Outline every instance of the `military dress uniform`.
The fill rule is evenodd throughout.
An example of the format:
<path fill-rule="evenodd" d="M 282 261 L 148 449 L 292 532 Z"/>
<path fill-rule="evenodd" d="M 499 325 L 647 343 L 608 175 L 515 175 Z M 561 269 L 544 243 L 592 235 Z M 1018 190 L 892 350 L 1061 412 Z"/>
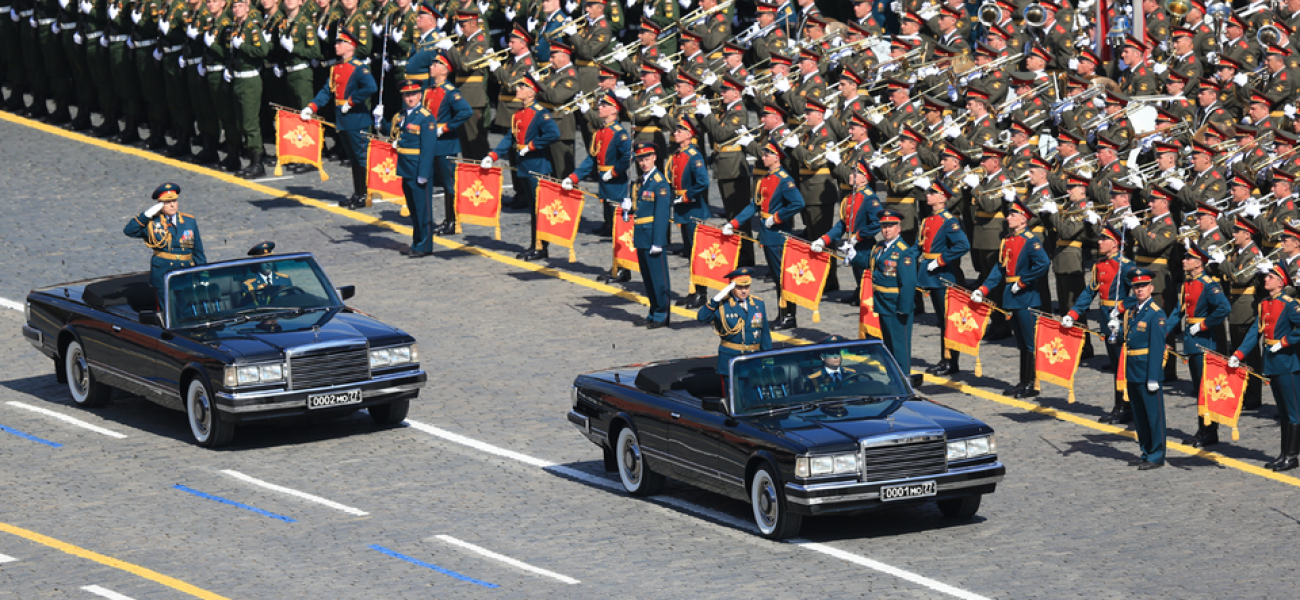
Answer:
<path fill-rule="evenodd" d="M 1263 258 L 1263 254 L 1254 241 L 1230 251 L 1222 266 L 1221 280 L 1227 293 L 1231 308 L 1228 320 L 1229 341 L 1244 355 L 1240 359 L 1252 369 L 1258 371 L 1261 367 L 1261 356 L 1258 345 L 1247 346 L 1244 342 L 1258 315 L 1257 308 L 1260 301 L 1267 296 L 1258 284 L 1258 272 L 1250 266 Z M 1248 378 L 1243 400 L 1243 409 L 1255 409 L 1261 407 L 1261 390 L 1257 380 Z M 1257 237 L 1259 232 L 1255 225 L 1238 214 L 1233 225 L 1233 230 L 1242 229 Z"/>
<path fill-rule="evenodd" d="M 788 329 L 796 326 L 794 307 L 786 308 L 784 300 L 780 299 L 782 256 L 785 240 L 792 228 L 794 217 L 804 208 L 804 201 L 793 180 L 785 170 L 779 167 L 773 171 L 765 174 L 755 187 L 753 202 L 727 223 L 731 230 L 735 230 L 755 216 L 761 217 L 758 239 L 762 246 L 770 271 L 774 275 L 778 296 L 779 318 L 775 329 Z M 784 154 L 776 144 L 768 143 L 764 151 L 784 158 Z"/>
<path fill-rule="evenodd" d="M 713 142 L 713 165 L 712 177 L 716 180 L 725 217 L 731 219 L 738 215 L 750 201 L 752 175 L 749 164 L 745 159 L 744 148 L 737 143 L 740 131 L 745 128 L 748 116 L 741 99 L 703 117 L 699 120 Z M 742 242 L 740 265 L 753 265 L 753 247 L 751 242 Z M 723 78 L 723 85 L 742 91 L 744 85 L 732 79 Z"/>
<path fill-rule="evenodd" d="M 164 299 L 166 275 L 175 270 L 207 263 L 203 245 L 196 217 L 180 212 L 170 218 L 160 211 L 151 216 L 145 211 L 128 221 L 124 228 L 124 234 L 130 237 L 143 239 L 153 253 L 150 264 L 150 283 L 157 293 L 160 308 L 165 306 Z M 179 198 L 180 187 L 167 182 L 153 192 L 153 199 L 159 203 Z"/>
<path fill-rule="evenodd" d="M 613 122 L 598 129 L 592 135 L 585 159 L 568 178 L 575 184 L 586 177 L 594 177 L 598 182 L 598 193 L 602 203 L 605 223 L 612 227 L 613 206 L 628 196 L 627 192 L 632 161 L 633 143 L 630 133 L 616 118 Z M 622 104 L 614 94 L 609 93 L 602 96 L 599 101 L 621 110 Z"/>
<path fill-rule="evenodd" d="M 669 323 L 671 314 L 670 295 L 671 288 L 665 250 L 668 240 L 673 192 L 667 180 L 656 168 L 652 168 L 632 182 L 629 194 L 631 205 L 630 218 L 634 221 L 633 241 L 649 304 L 649 314 L 645 320 L 637 323 L 650 328 L 666 327 Z M 634 151 L 636 156 L 657 155 L 657 150 L 651 144 L 638 144 Z"/>
<path fill-rule="evenodd" d="M 242 295 L 242 306 L 267 306 L 273 300 L 279 292 L 293 285 L 290 277 L 280 274 L 272 269 L 269 273 L 260 271 L 254 276 L 240 282 Z"/>
<path fill-rule="evenodd" d="M 321 88 L 308 106 L 316 113 L 321 106 L 333 106 L 340 141 L 351 167 L 354 194 L 348 203 L 353 206 L 363 205 L 367 189 L 366 182 L 367 151 L 368 145 L 363 134 L 372 126 L 372 117 L 369 107 L 369 100 L 377 91 L 377 84 L 371 73 L 368 61 L 354 57 L 352 60 L 333 65 L 330 69 L 327 84 Z M 352 37 L 348 32 L 340 32 L 339 37 Z M 343 112 L 345 105 L 349 110 Z"/>
<path fill-rule="evenodd" d="M 521 108 L 513 93 L 516 82 L 536 67 L 535 60 L 531 53 L 525 52 L 524 54 L 508 57 L 502 66 L 492 73 L 501 87 L 501 92 L 495 105 L 494 125 L 506 129 L 511 128 L 513 114 Z M 533 37 L 517 26 L 510 36 L 520 38 L 527 44 L 531 44 Z"/>
<path fill-rule="evenodd" d="M 485 112 L 488 105 L 488 97 L 485 79 L 486 66 L 480 66 L 476 69 L 470 69 L 469 65 L 481 58 L 492 49 L 487 32 L 481 28 L 473 34 L 466 36 L 447 53 L 455 66 L 455 83 L 472 109 L 472 115 L 459 130 L 464 158 L 471 160 L 479 160 L 488 154 L 489 148 L 487 133 Z M 457 10 L 457 20 L 461 22 L 472 20 L 478 21 L 479 14 L 476 8 Z"/>
<path fill-rule="evenodd" d="M 880 218 L 885 209 L 879 198 L 869 186 L 854 187 L 838 207 L 838 218 L 829 230 L 819 238 L 824 246 L 836 247 L 846 238 L 858 254 L 869 253 L 875 245 L 875 237 L 880 233 Z M 855 288 L 861 281 L 866 267 L 852 264 Z M 857 161 L 855 169 L 859 172 L 869 175 L 871 170 L 865 161 Z M 857 288 L 848 301 L 856 306 L 861 299 L 861 290 Z"/>
<path fill-rule="evenodd" d="M 430 193 L 435 183 L 443 189 L 444 205 L 444 221 L 437 234 L 447 234 L 455 232 L 455 169 L 450 160 L 461 153 L 460 128 L 472 117 L 472 110 L 456 87 L 446 80 L 439 84 L 430 79 L 422 95 L 421 104 L 435 119 L 434 132 L 436 139 L 433 149 L 432 170 L 422 174 L 429 179 Z M 434 59 L 451 69 L 450 59 L 443 54 Z"/>
<path fill-rule="evenodd" d="M 228 46 L 226 62 L 236 116 L 237 132 L 235 139 L 229 143 L 230 151 L 238 157 L 240 147 L 247 153 L 251 160 L 248 170 L 240 174 L 250 178 L 265 176 L 265 170 L 261 163 L 264 148 L 261 127 L 261 112 L 263 105 L 263 83 L 261 75 L 262 65 L 272 46 L 263 38 L 263 21 L 256 11 L 250 10 L 244 20 L 239 22 L 232 21 L 232 29 L 226 41 Z"/>
<path fill-rule="evenodd" d="M 726 394 L 731 362 L 736 357 L 772 349 L 771 335 L 764 302 L 756 296 L 751 295 L 742 301 L 730 296 L 721 301 L 711 298 L 697 312 L 697 321 L 712 325 L 720 340 L 716 370 L 723 380 L 723 393 Z M 730 273 L 726 276 L 734 285 L 746 287 L 752 286 L 753 267 L 743 267 Z"/>
<path fill-rule="evenodd" d="M 560 138 L 549 147 L 556 177 L 566 177 L 573 172 L 575 165 L 575 154 L 574 147 L 577 131 L 576 118 L 572 110 L 559 114 L 555 109 L 570 102 L 578 94 L 578 69 L 571 63 L 562 68 L 553 68 L 551 73 L 542 79 L 543 90 L 539 97 L 541 104 L 552 112 L 560 132 Z M 557 42 L 551 45 L 552 55 L 563 53 L 572 56 L 573 50 L 567 45 Z"/>
<path fill-rule="evenodd" d="M 412 255 L 423 255 L 432 252 L 433 222 L 431 195 L 433 184 L 434 163 L 440 123 L 425 105 L 418 105 L 414 108 L 405 108 L 392 118 L 390 137 L 395 140 L 394 145 L 398 155 L 397 174 L 402 177 L 403 195 L 412 219 L 412 240 L 410 251 Z M 400 93 L 420 93 L 421 87 L 418 81 L 409 80 L 401 86 Z"/>
<path fill-rule="evenodd" d="M 607 53 L 612 45 L 613 38 L 609 24 L 604 15 L 594 20 L 587 16 L 587 26 L 575 35 L 569 36 L 569 41 L 573 49 L 574 63 L 578 68 L 578 83 L 581 90 L 594 90 L 598 85 L 599 65 L 595 60 Z M 587 0 L 601 3 L 605 4 L 605 0 Z"/>
<path fill-rule="evenodd" d="M 925 292 L 930 298 L 939 329 L 940 354 L 941 360 L 926 372 L 933 374 L 956 374 L 959 370 L 959 353 L 949 351 L 944 344 L 947 329 L 946 296 L 947 287 L 951 285 L 965 285 L 964 276 L 960 268 L 960 259 L 970 252 L 970 243 L 962 227 L 960 219 L 947 210 L 943 209 L 922 220 L 918 237 L 920 260 L 917 276 L 917 287 Z M 954 195 L 953 191 L 942 183 L 934 182 L 927 193 L 938 193 L 950 200 Z"/>
<path fill-rule="evenodd" d="M 1159 385 L 1162 377 L 1162 364 L 1165 351 L 1166 317 L 1153 296 L 1142 302 L 1135 297 L 1126 298 L 1121 307 L 1123 318 L 1122 327 L 1126 368 L 1127 391 L 1132 407 L 1136 431 L 1141 452 L 1139 463 L 1143 462 L 1156 466 L 1163 466 L 1166 451 L 1165 420 L 1163 391 Z M 1153 275 L 1148 269 L 1140 268 L 1133 271 L 1130 284 L 1134 286 L 1151 283 Z M 1153 383 L 1157 389 L 1151 391 L 1148 385 Z"/>
<path fill-rule="evenodd" d="M 1168 317 L 1167 328 L 1172 331 L 1181 331 L 1184 338 L 1183 352 L 1187 359 L 1191 375 L 1192 389 L 1197 392 L 1201 389 L 1204 365 L 1205 351 L 1220 352 L 1227 346 L 1223 326 L 1231 310 L 1229 302 L 1218 282 L 1203 271 L 1199 277 L 1190 277 L 1183 283 L 1178 304 Z M 1198 426 L 1196 434 L 1184 442 L 1195 447 L 1204 447 L 1218 442 L 1217 423 L 1206 426 L 1198 415 L 1197 420 Z M 1194 245 L 1188 248 L 1189 256 L 1195 256 L 1207 265 L 1210 257 L 1201 247 Z M 1191 332 L 1194 325 L 1197 332 Z"/>
<path fill-rule="evenodd" d="M 1004 282 L 1006 286 L 999 304 L 1002 308 L 1011 312 L 1012 330 L 1020 356 L 1020 383 L 1008 392 L 1014 397 L 1027 397 L 1037 395 L 1034 355 L 1034 342 L 1036 327 L 1036 318 L 1032 310 L 1040 305 L 1037 280 L 1046 275 L 1050 265 L 1050 260 L 1041 243 L 1027 229 L 1012 233 L 1002 241 L 997 263 L 978 290 L 984 296 Z M 1012 202 L 1009 209 L 1025 215 L 1026 219 L 1032 215 L 1031 211 L 1020 202 Z"/>
<path fill-rule="evenodd" d="M 900 236 L 883 242 L 867 253 L 855 254 L 850 261 L 870 271 L 873 290 L 873 307 L 879 318 L 883 343 L 906 374 L 911 372 L 911 341 L 914 316 L 919 255 L 917 248 L 908 244 Z M 900 225 L 903 217 L 895 211 L 886 211 L 880 216 L 881 226 Z"/>
<path fill-rule="evenodd" d="M 673 192 L 672 214 L 673 220 L 678 226 L 684 243 L 682 255 L 690 258 L 693 254 L 693 245 L 697 222 L 707 220 L 711 215 L 707 200 L 707 196 L 710 180 L 703 156 L 694 144 L 689 143 L 678 148 L 665 162 L 665 172 Z M 686 129 L 698 138 L 699 133 L 694 124 L 688 119 L 683 119 L 678 127 Z M 691 286 L 693 295 L 695 286 Z"/>
<path fill-rule="evenodd" d="M 1086 324 L 1086 316 L 1095 298 L 1098 302 L 1103 315 L 1113 315 L 1109 317 L 1103 317 L 1102 322 L 1118 316 L 1117 307 L 1129 294 L 1131 272 L 1138 267 L 1118 250 L 1124 239 L 1123 233 L 1112 227 L 1103 225 L 1099 236 L 1113 240 L 1117 248 L 1110 255 L 1101 257 L 1093 264 L 1088 284 L 1066 316 L 1079 323 Z M 1125 389 L 1117 384 L 1121 379 L 1118 372 L 1123 341 L 1116 335 L 1107 336 L 1105 344 L 1110 368 L 1116 370 L 1116 385 L 1112 410 L 1098 420 L 1107 423 L 1125 423 L 1131 420 L 1131 410 L 1125 399 Z"/>
<path fill-rule="evenodd" d="M 1241 362 L 1248 353 L 1255 350 L 1262 340 L 1265 349 L 1262 373 L 1268 377 L 1279 412 L 1282 432 L 1281 439 L 1282 450 L 1281 457 L 1265 466 L 1277 471 L 1290 470 L 1297 467 L 1297 457 L 1300 453 L 1300 358 L 1294 350 L 1300 342 L 1300 303 L 1280 290 L 1261 302 L 1258 317 L 1251 326 L 1237 351 L 1233 355 L 1234 362 Z M 1293 283 L 1280 266 L 1274 266 L 1269 274 L 1280 278 L 1285 286 Z"/>
<path fill-rule="evenodd" d="M 549 111 L 535 101 L 530 105 L 522 106 L 512 114 L 509 135 L 504 136 L 495 149 L 487 156 L 493 160 L 509 157 L 514 168 L 513 185 L 515 194 L 514 201 L 510 206 L 529 210 L 532 230 L 528 252 L 520 253 L 519 258 L 547 258 L 546 244 L 537 240 L 537 222 L 536 197 L 537 175 L 551 175 L 553 168 L 547 147 L 559 138 L 559 131 Z M 525 74 L 520 82 L 540 91 L 541 85 L 532 76 Z"/>

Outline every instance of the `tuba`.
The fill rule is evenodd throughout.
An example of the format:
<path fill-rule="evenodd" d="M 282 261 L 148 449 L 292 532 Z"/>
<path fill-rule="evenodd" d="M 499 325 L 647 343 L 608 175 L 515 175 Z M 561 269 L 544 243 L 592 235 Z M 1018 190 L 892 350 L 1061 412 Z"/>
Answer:
<path fill-rule="evenodd" d="M 1040 27 L 1046 23 L 1047 18 L 1046 11 L 1041 4 L 1036 2 L 1026 5 L 1022 10 L 1022 17 L 1026 26 L 1033 27 Z M 1188 0 L 1180 0 L 1185 2 Z"/>
<path fill-rule="evenodd" d="M 1003 20 L 1002 9 L 998 6 L 994 0 L 985 0 L 977 10 L 977 17 L 980 23 L 986 27 L 990 28 L 999 23 Z"/>
<path fill-rule="evenodd" d="M 1189 0 L 1165 0 L 1165 8 L 1168 12 L 1168 13 L 1181 20 L 1191 9 L 1191 5 Z"/>
<path fill-rule="evenodd" d="M 1266 23 L 1259 28 L 1256 33 L 1257 41 L 1261 46 L 1266 47 L 1276 44 L 1286 37 L 1282 30 L 1272 23 Z"/>

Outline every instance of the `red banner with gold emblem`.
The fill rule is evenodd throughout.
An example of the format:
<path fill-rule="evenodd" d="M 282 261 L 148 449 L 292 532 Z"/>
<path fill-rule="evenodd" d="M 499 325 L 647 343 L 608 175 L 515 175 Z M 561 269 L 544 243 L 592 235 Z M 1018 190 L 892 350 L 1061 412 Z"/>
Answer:
<path fill-rule="evenodd" d="M 808 242 L 794 237 L 786 237 L 782 255 L 781 292 L 781 299 L 813 311 L 813 319 L 815 323 L 820 321 L 819 306 L 833 256 L 825 252 L 814 252 Z"/>
<path fill-rule="evenodd" d="M 860 287 L 861 292 L 859 322 L 859 335 L 862 340 L 868 337 L 880 339 L 882 335 L 879 315 L 874 308 L 874 292 L 872 284 L 870 270 L 864 270 Z"/>
<path fill-rule="evenodd" d="M 370 138 L 367 153 L 367 205 L 371 204 L 376 199 L 394 200 L 405 207 L 405 202 L 401 178 L 397 173 L 397 152 L 392 143 L 376 138 Z"/>
<path fill-rule="evenodd" d="M 569 262 L 576 262 L 574 246 L 584 204 L 584 193 L 576 188 L 565 192 L 558 180 L 539 178 L 536 191 L 537 229 L 537 243 L 546 242 L 569 248 Z"/>
<path fill-rule="evenodd" d="M 741 238 L 736 235 L 728 236 L 723 234 L 722 230 L 700 223 L 696 228 L 692 246 L 694 254 L 691 258 L 690 269 L 690 283 L 694 286 L 700 286 L 713 289 L 724 289 L 729 283 L 725 276 L 736 269 L 740 250 Z"/>
<path fill-rule="evenodd" d="M 322 181 L 328 181 L 329 177 L 322 168 L 323 132 L 322 121 L 314 119 L 302 120 L 299 113 L 286 110 L 277 110 L 275 123 L 276 131 L 276 146 L 277 162 L 274 172 L 275 176 L 283 176 L 283 165 L 295 163 L 311 165 L 318 169 Z"/>
<path fill-rule="evenodd" d="M 614 208 L 613 241 L 613 271 L 615 272 L 619 269 L 626 269 L 639 272 L 639 262 L 636 250 L 634 246 L 634 231 L 635 223 L 632 219 L 624 220 L 621 206 Z"/>
<path fill-rule="evenodd" d="M 988 304 L 981 302 L 973 302 L 968 291 L 956 286 L 949 286 L 946 291 L 946 319 L 944 347 L 948 349 L 974 356 L 977 360 L 974 372 L 977 377 L 982 376 L 982 366 L 979 356 L 979 348 L 993 308 Z"/>
<path fill-rule="evenodd" d="M 1228 357 L 1212 352 L 1206 352 L 1203 356 L 1204 363 L 1201 388 L 1198 395 L 1198 417 L 1202 418 L 1206 424 L 1217 422 L 1232 428 L 1232 440 L 1239 440 L 1238 420 L 1241 412 L 1245 390 L 1250 370 L 1244 365 L 1234 369 L 1228 366 Z"/>
<path fill-rule="evenodd" d="M 479 162 L 456 162 L 454 190 L 456 195 L 454 206 L 456 214 L 456 233 L 462 233 L 462 223 L 495 228 L 495 240 L 501 240 L 500 214 L 503 185 L 502 169 L 498 167 L 482 169 Z"/>
<path fill-rule="evenodd" d="M 1086 334 L 1083 328 L 1071 327 L 1064 327 L 1060 321 L 1045 315 L 1039 315 L 1037 319 L 1034 345 L 1035 349 L 1035 368 L 1039 380 L 1063 386 L 1069 390 L 1068 401 L 1072 404 L 1075 400 L 1074 385 L 1074 377 L 1078 367 Z"/>

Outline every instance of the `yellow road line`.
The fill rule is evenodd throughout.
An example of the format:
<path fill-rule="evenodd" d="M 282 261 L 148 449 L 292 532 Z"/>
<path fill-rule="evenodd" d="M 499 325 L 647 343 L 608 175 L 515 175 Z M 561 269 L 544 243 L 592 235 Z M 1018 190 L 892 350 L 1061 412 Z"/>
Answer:
<path fill-rule="evenodd" d="M 207 600 L 230 600 L 225 597 L 205 590 L 188 583 L 143 567 L 95 552 L 22 528 L 0 522 L 0 532 L 9 533 L 63 552 L 86 559 L 133 574 L 195 597 Z"/>
<path fill-rule="evenodd" d="M 289 199 L 348 218 L 408 236 L 412 234 L 411 228 L 356 211 L 341 208 L 329 203 L 242 179 L 219 171 L 165 157 L 151 152 L 112 143 L 0 111 L 0 119 L 108 150 L 125 153 L 143 159 L 176 167 L 276 198 Z M 542 274 L 644 305 L 650 304 L 645 296 L 577 275 L 524 261 L 496 252 L 435 236 L 434 242 L 445 248 L 467 252 L 518 268 Z M 926 380 L 970 395 L 1101 431 L 1136 439 L 1135 433 L 1123 429 L 1099 423 L 1077 415 L 1044 407 L 988 392 L 984 390 L 932 375 L 925 375 Z M 1209 451 L 1169 442 L 1166 447 L 1182 453 L 1206 459 L 1220 465 L 1299 487 L 1300 478 L 1284 475 Z M 772 331 L 772 340 L 801 345 L 813 342 Z M 697 313 L 674 305 L 670 310 L 675 314 L 694 320 Z"/>

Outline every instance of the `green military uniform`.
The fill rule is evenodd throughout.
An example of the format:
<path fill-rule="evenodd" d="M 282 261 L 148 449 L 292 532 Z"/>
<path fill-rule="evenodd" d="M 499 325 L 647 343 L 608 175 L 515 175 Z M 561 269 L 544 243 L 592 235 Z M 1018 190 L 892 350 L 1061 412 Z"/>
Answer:
<path fill-rule="evenodd" d="M 213 28 L 216 16 L 209 11 L 203 2 L 196 0 L 188 5 L 181 14 L 183 28 L 187 41 L 181 55 L 185 60 L 187 81 L 199 132 L 202 139 L 203 150 L 194 159 L 200 164 L 216 164 L 219 157 L 217 151 L 221 133 L 221 126 L 216 99 L 209 84 L 207 67 L 205 63 L 207 47 L 204 33 Z"/>
<path fill-rule="evenodd" d="M 377 49 L 372 33 L 372 25 L 373 17 L 369 10 L 369 6 L 360 2 L 353 14 L 340 16 L 341 27 L 353 33 L 358 42 L 355 53 L 355 59 L 368 59 Z"/>
<path fill-rule="evenodd" d="M 142 92 L 142 103 L 150 130 L 148 149 L 156 151 L 164 149 L 166 145 L 164 132 L 170 124 L 167 88 L 164 79 L 163 50 L 160 45 L 161 32 L 158 24 L 166 15 L 168 8 L 165 0 L 137 0 L 129 16 L 134 26 L 133 36 L 135 65 Z"/>
<path fill-rule="evenodd" d="M 613 38 L 610 27 L 606 18 L 602 17 L 593 23 L 589 22 L 587 26 L 576 35 L 570 36 L 569 40 L 573 48 L 573 59 L 578 68 L 578 84 L 582 90 L 594 90 L 598 85 L 599 65 L 595 60 L 607 53 L 611 47 Z"/>
<path fill-rule="evenodd" d="M 468 160 L 479 160 L 488 154 L 489 148 L 487 138 L 486 117 L 485 113 L 488 106 L 488 94 L 485 80 L 486 66 L 480 66 L 476 69 L 469 69 L 467 65 L 481 58 L 493 49 L 486 30 L 480 29 L 474 33 L 464 38 L 447 53 L 456 69 L 455 82 L 463 97 L 473 110 L 472 116 L 462 127 L 460 131 L 463 157 Z"/>
<path fill-rule="evenodd" d="M 837 211 L 836 206 L 840 198 L 839 186 L 831 170 L 832 165 L 828 162 L 824 155 L 839 138 L 824 120 L 818 127 L 806 130 L 801 136 L 800 145 L 790 151 L 792 158 L 799 163 L 799 189 L 805 201 L 803 216 L 806 227 L 804 239 L 816 239 L 829 231 L 834 223 Z M 837 269 L 831 268 L 825 286 L 825 291 L 839 291 Z"/>
<path fill-rule="evenodd" d="M 741 130 L 746 127 L 747 115 L 742 101 L 738 100 L 733 104 L 722 107 L 719 111 L 711 113 L 700 119 L 702 126 L 714 142 L 714 163 L 711 175 L 716 180 L 726 218 L 731 220 L 743 210 L 751 198 L 750 169 L 742 148 L 736 140 Z M 753 242 L 743 241 L 739 263 L 745 265 L 753 265 Z M 742 224 L 742 231 L 748 234 L 748 224 Z"/>
<path fill-rule="evenodd" d="M 232 88 L 226 81 L 229 57 L 227 44 L 235 29 L 235 24 L 228 8 L 208 22 L 208 27 L 202 34 L 201 39 L 205 47 L 203 62 L 203 68 L 209 92 L 212 98 L 220 128 L 223 133 L 228 154 L 221 166 L 230 172 L 238 171 L 242 166 L 239 156 L 240 134 L 238 112 Z"/>
<path fill-rule="evenodd" d="M 144 116 L 140 81 L 134 58 L 135 50 L 128 46 L 133 26 L 131 19 L 128 0 L 108 0 L 106 9 L 107 23 L 105 34 L 101 41 L 107 44 L 110 68 L 124 121 L 124 128 L 121 135 L 116 138 L 119 143 L 130 144 L 139 141 L 138 127 Z"/>
<path fill-rule="evenodd" d="M 515 99 L 513 92 L 515 83 L 536 66 L 535 60 L 530 51 L 518 57 L 512 56 L 505 59 L 501 67 L 496 70 L 493 74 L 501 87 L 501 92 L 497 104 L 494 124 L 507 130 L 511 127 L 513 115 L 521 108 L 521 103 Z"/>
<path fill-rule="evenodd" d="M 285 105 L 295 108 L 308 105 L 314 95 L 312 63 L 318 64 L 323 57 L 322 48 L 317 36 L 311 14 L 301 8 L 298 13 L 292 17 L 286 14 L 277 39 L 272 42 L 278 44 L 278 50 L 273 54 L 284 74 L 283 88 L 285 95 Z"/>
<path fill-rule="evenodd" d="M 84 26 L 83 42 L 94 87 L 97 92 L 98 104 L 104 120 L 100 127 L 95 130 L 95 134 L 102 137 L 115 136 L 120 132 L 118 120 L 121 116 L 121 102 L 116 90 L 121 84 L 113 77 L 108 45 L 105 39 L 108 20 L 107 11 L 108 0 L 91 0 L 91 12 L 87 14 Z"/>
<path fill-rule="evenodd" d="M 36 21 L 37 36 L 42 57 L 43 76 L 48 80 L 50 97 L 56 105 L 55 111 L 50 114 L 50 121 L 59 124 L 69 121 L 68 106 L 72 99 L 72 89 L 69 68 L 58 32 L 58 19 L 61 9 L 57 0 L 37 0 L 33 17 Z M 36 106 L 35 116 L 46 116 L 46 106 L 42 103 Z"/>
<path fill-rule="evenodd" d="M 555 178 L 565 178 L 575 170 L 575 151 L 574 146 L 577 128 L 575 116 L 572 110 L 563 113 L 557 112 L 557 108 L 566 104 L 578 94 L 579 71 L 570 63 L 563 68 L 554 70 L 546 78 L 541 81 L 542 89 L 538 99 L 542 106 L 551 111 L 552 116 L 560 132 L 559 139 L 548 147 L 551 157 Z M 552 56 L 557 51 L 553 45 Z"/>
<path fill-rule="evenodd" d="M 1252 243 L 1243 248 L 1235 248 L 1229 252 L 1222 269 L 1222 286 L 1227 292 L 1231 307 L 1228 319 L 1228 328 L 1232 346 L 1241 349 L 1246 356 L 1242 362 L 1257 372 L 1261 372 L 1262 360 L 1259 348 L 1242 348 L 1243 339 L 1256 322 L 1258 302 L 1268 296 L 1257 280 L 1260 273 L 1250 266 L 1264 257 L 1258 247 Z M 1261 403 L 1260 388 L 1258 382 L 1248 382 L 1243 400 L 1243 408 L 1258 408 Z"/>
<path fill-rule="evenodd" d="M 164 6 L 154 21 L 158 40 L 155 49 L 161 57 L 162 84 L 165 91 L 163 100 L 167 101 L 167 114 L 177 141 L 166 153 L 173 158 L 189 158 L 191 150 L 190 145 L 194 122 L 194 104 L 186 75 L 185 56 L 188 7 L 186 0 L 171 0 L 170 4 Z"/>
<path fill-rule="evenodd" d="M 251 162 L 244 176 L 257 177 L 265 175 L 261 162 L 264 149 L 260 118 L 262 106 L 263 85 L 261 72 L 265 58 L 269 52 L 271 45 L 263 34 L 263 20 L 257 12 L 250 10 L 242 22 L 232 22 L 232 28 L 225 42 L 228 53 L 226 62 L 234 103 L 238 134 L 232 139 L 227 140 L 233 154 L 238 155 L 237 148 L 242 147 L 247 153 Z"/>
<path fill-rule="evenodd" d="M 23 107 L 23 94 L 26 90 L 27 81 L 21 42 L 19 33 L 21 26 L 19 22 L 14 22 L 10 16 L 10 11 L 21 11 L 25 0 L 13 0 L 0 3 L 9 8 L 0 15 L 0 82 L 7 83 L 11 90 L 10 98 L 5 103 L 6 110 L 15 111 Z"/>
<path fill-rule="evenodd" d="M 56 22 L 59 29 L 59 39 L 72 83 L 73 98 L 78 106 L 77 116 L 71 126 L 74 131 L 84 131 L 91 127 L 90 113 L 96 102 L 95 91 L 86 52 L 83 46 L 85 33 L 80 33 L 86 16 L 82 13 L 78 2 L 69 2 L 67 6 L 61 8 Z M 0 55 L 3 53 L 4 40 L 0 40 Z M 0 37 L 4 37 L 3 26 L 0 26 Z"/>

